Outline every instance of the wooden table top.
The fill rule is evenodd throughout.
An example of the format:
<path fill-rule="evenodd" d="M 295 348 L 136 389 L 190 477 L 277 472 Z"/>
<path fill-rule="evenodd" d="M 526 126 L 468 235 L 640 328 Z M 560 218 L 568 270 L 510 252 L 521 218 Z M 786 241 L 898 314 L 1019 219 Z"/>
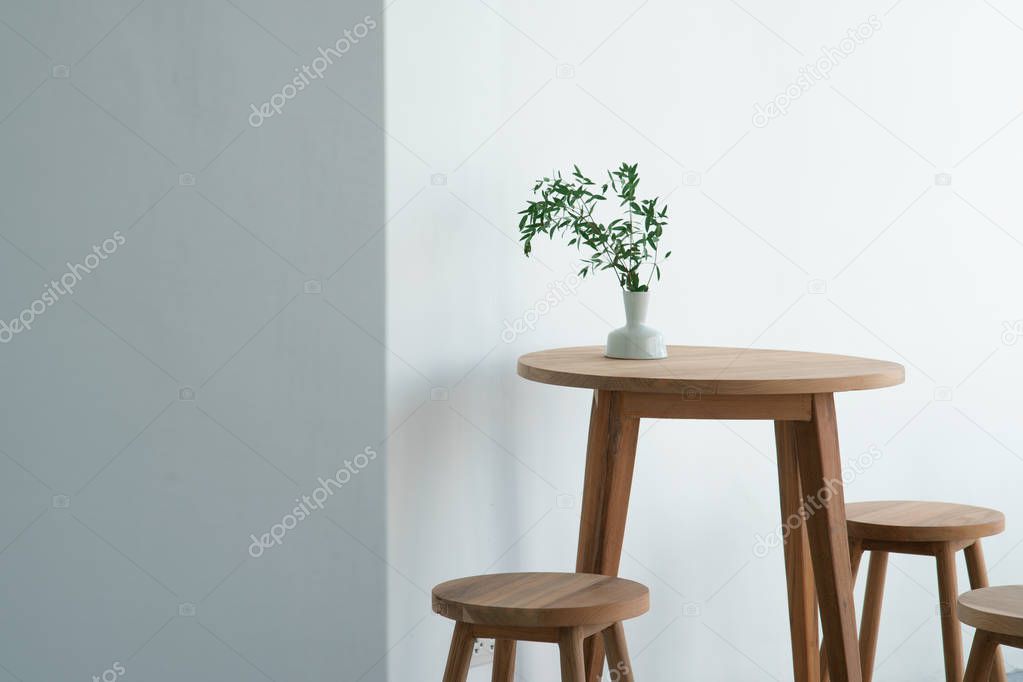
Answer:
<path fill-rule="evenodd" d="M 848 356 L 794 351 L 686 346 L 668 346 L 668 358 L 657 360 L 628 360 L 605 358 L 602 345 L 538 351 L 521 356 L 518 362 L 517 374 L 529 380 L 556 385 L 594 389 L 651 393 L 685 394 L 692 391 L 713 395 L 781 395 L 842 392 L 887 387 L 904 383 L 904 367 L 898 363 Z"/>

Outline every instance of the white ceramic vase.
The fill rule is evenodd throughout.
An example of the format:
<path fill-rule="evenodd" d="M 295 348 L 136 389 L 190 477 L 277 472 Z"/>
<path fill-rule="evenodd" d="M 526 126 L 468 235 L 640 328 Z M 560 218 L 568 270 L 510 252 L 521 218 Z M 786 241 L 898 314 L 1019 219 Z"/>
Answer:
<path fill-rule="evenodd" d="M 661 332 L 644 324 L 647 314 L 650 298 L 650 292 L 640 292 L 622 291 L 626 317 L 626 325 L 613 331 L 608 336 L 604 355 L 611 358 L 632 359 L 659 359 L 667 357 L 667 351 Z"/>

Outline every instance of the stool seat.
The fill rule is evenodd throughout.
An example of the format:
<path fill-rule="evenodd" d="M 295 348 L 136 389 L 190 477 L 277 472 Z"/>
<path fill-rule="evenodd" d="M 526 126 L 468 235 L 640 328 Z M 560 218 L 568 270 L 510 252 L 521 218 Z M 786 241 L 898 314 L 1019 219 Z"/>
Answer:
<path fill-rule="evenodd" d="M 997 534 L 1004 530 L 1006 517 L 1000 512 L 992 509 L 951 503 L 922 501 L 872 501 L 846 504 L 848 532 L 851 539 L 890 542 L 947 542 L 968 541 Z"/>
<path fill-rule="evenodd" d="M 600 575 L 571 573 L 510 573 L 469 577 L 442 583 L 434 588 L 432 601 L 434 612 L 456 621 L 480 625 L 528 628 L 572 627 L 611 624 L 642 615 L 649 610 L 649 592 L 647 587 L 633 581 Z"/>
<path fill-rule="evenodd" d="M 493 682 L 514 682 L 515 650 L 517 641 L 549 642 L 559 644 L 562 682 L 585 682 L 584 641 L 596 635 L 602 638 L 613 680 L 635 682 L 622 621 L 641 615 L 649 610 L 649 591 L 645 585 L 620 578 L 580 573 L 509 573 L 476 576 L 449 581 L 436 586 L 432 594 L 433 612 L 456 621 L 443 682 L 466 682 L 475 638 L 495 638 Z"/>
<path fill-rule="evenodd" d="M 1023 637 L 1023 585 L 984 587 L 963 594 L 958 598 L 959 620 L 977 629 L 1013 637 Z"/>
<path fill-rule="evenodd" d="M 937 576 L 939 622 L 941 627 L 945 682 L 963 682 L 964 669 L 958 596 L 957 553 L 963 552 L 971 588 L 978 589 L 989 586 L 981 539 L 1002 532 L 1005 526 L 1004 514 L 993 509 L 952 503 L 924 501 L 873 501 L 846 503 L 846 511 L 852 573 L 854 583 L 863 554 L 869 552 L 870 558 L 859 633 L 859 651 L 863 682 L 872 682 L 889 554 L 929 556 L 934 558 Z M 992 653 L 989 659 L 991 667 L 980 682 L 1006 682 L 1004 663 L 1000 655 Z M 820 682 L 829 682 L 826 658 L 822 650 Z"/>

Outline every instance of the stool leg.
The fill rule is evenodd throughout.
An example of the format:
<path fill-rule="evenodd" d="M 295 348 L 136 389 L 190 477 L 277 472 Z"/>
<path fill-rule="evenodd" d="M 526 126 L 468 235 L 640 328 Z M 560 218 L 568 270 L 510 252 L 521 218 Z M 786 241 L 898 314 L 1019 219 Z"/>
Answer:
<path fill-rule="evenodd" d="M 492 682 L 513 682 L 514 678 L 516 647 L 516 640 L 498 639 L 495 645 L 495 651 L 492 676 Z"/>
<path fill-rule="evenodd" d="M 585 667 L 583 651 L 583 639 L 581 630 L 577 628 L 564 628 L 560 631 L 559 640 L 562 682 L 585 682 Z"/>
<path fill-rule="evenodd" d="M 850 553 L 852 577 L 852 582 L 855 587 L 859 567 L 864 553 L 862 542 L 854 539 L 850 539 Z M 827 663 L 826 649 L 822 646 L 820 650 L 820 682 L 829 682 L 830 678 Z M 868 682 L 865 678 L 863 682 Z"/>
<path fill-rule="evenodd" d="M 964 682 L 987 682 L 994 666 L 998 651 L 997 641 L 988 632 L 981 630 L 977 630 L 975 634 L 968 664 L 965 675 Z"/>
<path fill-rule="evenodd" d="M 937 553 L 937 566 L 941 624 L 944 654 L 946 682 L 960 682 L 963 678 L 963 654 L 961 636 L 961 628 L 957 615 L 956 605 L 958 594 L 954 547 L 947 543 L 943 543 Z"/>
<path fill-rule="evenodd" d="M 860 630 L 860 653 L 863 678 L 863 682 L 871 682 L 876 653 L 877 643 L 888 559 L 888 553 L 877 551 L 871 553 Z"/>
<path fill-rule="evenodd" d="M 631 661 L 629 656 L 622 622 L 617 622 L 603 631 L 603 636 L 611 682 L 634 682 L 634 678 Z"/>
<path fill-rule="evenodd" d="M 979 589 L 989 586 L 986 564 L 979 538 L 975 543 L 964 550 L 971 589 Z M 990 682 L 1006 682 L 1006 675 L 1003 657 L 999 649 L 996 653 L 990 677 Z"/>
<path fill-rule="evenodd" d="M 466 623 L 457 622 L 454 629 L 444 676 L 442 682 L 466 682 L 473 649 L 474 639 L 470 628 Z"/>

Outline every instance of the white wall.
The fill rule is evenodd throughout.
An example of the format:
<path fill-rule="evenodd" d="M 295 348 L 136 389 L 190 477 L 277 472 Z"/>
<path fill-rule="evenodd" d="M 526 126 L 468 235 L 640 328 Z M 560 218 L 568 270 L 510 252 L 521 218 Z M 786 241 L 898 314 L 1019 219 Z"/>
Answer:
<path fill-rule="evenodd" d="M 986 544 L 993 582 L 1019 582 L 1023 573 L 1018 520 L 1023 514 L 1023 430 L 1019 425 L 1020 348 L 1002 341 L 1003 322 L 1023 318 L 1019 187 L 1023 91 L 1017 67 L 1023 57 L 1023 12 L 1005 0 L 869 1 L 862 3 L 674 2 L 525 3 L 472 0 L 399 0 L 386 10 L 388 173 L 387 271 L 389 456 L 389 554 L 395 591 L 483 571 L 573 568 L 589 396 L 583 391 L 532 384 L 515 377 L 515 357 L 539 348 L 598 343 L 621 318 L 620 300 L 610 275 L 591 280 L 513 343 L 502 342 L 503 321 L 517 319 L 576 268 L 573 251 L 541 243 L 531 261 L 521 257 L 515 219 L 536 176 L 577 163 L 593 175 L 624 160 L 640 162 L 643 192 L 670 198 L 672 221 L 664 241 L 676 253 L 656 291 L 653 315 L 671 342 L 829 351 L 898 360 L 908 367 L 904 387 L 838 397 L 842 448 L 847 460 L 877 445 L 882 458 L 849 485 L 848 499 L 924 498 L 988 505 L 1008 513 L 1009 531 Z M 790 679 L 782 552 L 755 559 L 753 541 L 779 523 L 773 438 L 769 423 L 680 423 L 644 422 L 622 572 L 652 586 L 653 612 L 628 627 L 638 670 L 650 679 Z M 934 566 L 923 558 L 896 557 L 892 563 L 875 680 L 928 680 L 941 678 Z M 425 592 L 416 599 L 390 601 L 391 679 L 437 679 L 442 668 L 450 624 L 426 612 Z M 882 27 L 766 128 L 752 125 L 753 104 L 769 102 L 818 57 L 874 14 Z M 554 651 L 531 645 L 521 661 L 523 680 L 555 680 Z M 810 293 L 810 281 L 824 280 L 827 293 Z M 570 65 L 574 77 L 556 78 L 558 65 Z M 951 174 L 951 186 L 935 184 L 938 173 Z M 1021 654 L 1007 651 L 1009 663 L 1023 666 Z"/>

